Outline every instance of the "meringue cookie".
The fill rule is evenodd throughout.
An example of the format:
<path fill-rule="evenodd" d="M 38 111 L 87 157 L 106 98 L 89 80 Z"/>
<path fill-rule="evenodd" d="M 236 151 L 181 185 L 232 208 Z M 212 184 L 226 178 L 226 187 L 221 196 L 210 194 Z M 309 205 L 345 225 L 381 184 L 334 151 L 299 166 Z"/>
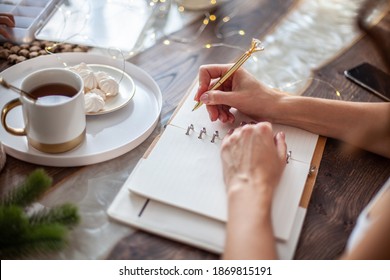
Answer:
<path fill-rule="evenodd" d="M 83 69 L 85 70 L 81 70 L 78 74 L 80 75 L 84 82 L 84 86 L 86 90 L 87 91 L 88 91 L 97 87 L 98 86 L 98 82 L 95 76 L 94 72 L 87 69 Z"/>
<path fill-rule="evenodd" d="M 85 105 L 85 111 L 89 113 L 93 112 L 97 112 L 103 109 L 105 103 L 102 97 L 99 95 L 95 93 L 88 93 L 84 95 Z"/>
<path fill-rule="evenodd" d="M 119 84 L 111 77 L 109 77 L 100 81 L 99 82 L 99 87 L 102 91 L 106 93 L 106 96 L 115 96 L 118 94 L 119 88 Z"/>
<path fill-rule="evenodd" d="M 89 94 L 90 93 L 94 93 L 102 97 L 104 101 L 105 99 L 106 101 L 106 96 L 105 92 L 98 88 L 95 88 L 91 90 L 87 93 Z"/>
<path fill-rule="evenodd" d="M 98 82 L 98 83 L 102 80 L 110 77 L 106 72 L 102 71 L 97 71 L 96 73 L 95 71 L 95 76 Z"/>
<path fill-rule="evenodd" d="M 79 74 L 81 71 L 86 70 L 92 71 L 91 68 L 85 63 L 83 62 L 74 66 L 68 67 L 68 69 L 74 72 Z"/>

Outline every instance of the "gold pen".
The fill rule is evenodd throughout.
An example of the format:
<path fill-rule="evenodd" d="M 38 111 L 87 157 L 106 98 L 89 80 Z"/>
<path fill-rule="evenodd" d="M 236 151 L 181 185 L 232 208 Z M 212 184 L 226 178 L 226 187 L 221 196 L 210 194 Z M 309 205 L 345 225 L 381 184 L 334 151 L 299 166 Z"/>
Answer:
<path fill-rule="evenodd" d="M 264 50 L 264 48 L 261 41 L 257 39 L 253 38 L 252 40 L 250 49 L 244 53 L 230 69 L 226 72 L 210 90 L 215 90 L 223 84 L 235 71 L 239 69 L 244 62 L 255 52 Z M 199 108 L 203 103 L 199 101 L 196 104 L 192 110 L 193 111 Z"/>

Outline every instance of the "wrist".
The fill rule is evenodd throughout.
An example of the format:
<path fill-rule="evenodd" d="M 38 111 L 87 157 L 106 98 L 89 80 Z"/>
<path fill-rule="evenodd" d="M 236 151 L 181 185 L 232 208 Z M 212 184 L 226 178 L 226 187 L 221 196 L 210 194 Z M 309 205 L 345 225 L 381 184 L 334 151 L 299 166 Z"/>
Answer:
<path fill-rule="evenodd" d="M 275 96 L 276 94 L 275 103 L 272 112 L 270 112 L 272 118 L 271 122 L 276 123 L 295 126 L 301 122 L 305 122 L 307 116 L 306 111 L 307 113 L 308 108 L 311 104 L 306 102 L 308 99 L 302 96 L 296 96 L 285 93 L 280 92 L 275 89 Z"/>
<path fill-rule="evenodd" d="M 229 212 L 230 214 L 234 213 L 235 216 L 243 217 L 248 217 L 248 215 L 253 215 L 258 218 L 262 218 L 266 219 L 270 218 L 271 207 L 272 203 L 273 193 L 273 188 L 266 186 L 258 186 L 244 185 L 233 185 L 228 188 L 227 196 L 228 198 Z"/>
<path fill-rule="evenodd" d="M 262 121 L 268 121 L 272 123 L 280 123 L 282 117 L 284 116 L 286 107 L 291 101 L 291 96 L 289 94 L 282 92 L 277 89 L 272 88 L 268 88 L 267 91 L 267 95 L 271 96 L 268 103 L 264 108 L 264 119 L 259 120 Z"/>

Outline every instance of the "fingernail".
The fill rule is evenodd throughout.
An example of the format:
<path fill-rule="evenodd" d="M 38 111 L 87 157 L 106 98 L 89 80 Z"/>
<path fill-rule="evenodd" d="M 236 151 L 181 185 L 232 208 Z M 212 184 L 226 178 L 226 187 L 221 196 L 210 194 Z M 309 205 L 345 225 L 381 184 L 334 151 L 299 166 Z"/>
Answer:
<path fill-rule="evenodd" d="M 209 96 L 206 92 L 206 94 L 204 94 L 200 97 L 200 101 L 206 104 L 210 103 L 209 102 Z"/>

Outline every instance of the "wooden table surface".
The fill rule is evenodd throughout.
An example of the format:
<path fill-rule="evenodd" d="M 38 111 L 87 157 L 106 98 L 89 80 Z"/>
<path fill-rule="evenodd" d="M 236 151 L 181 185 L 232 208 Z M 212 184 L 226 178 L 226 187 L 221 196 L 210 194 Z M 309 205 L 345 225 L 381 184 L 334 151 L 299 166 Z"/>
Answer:
<path fill-rule="evenodd" d="M 355 223 L 359 213 L 390 175 L 390 160 L 377 155 L 353 148 L 334 139 L 327 139 L 326 145 L 294 259 L 333 259 L 338 257 L 343 250 L 347 239 Z M 190 44 L 182 44 L 173 42 L 168 46 L 159 43 L 129 60 L 149 73 L 158 84 L 163 94 L 162 118 L 169 116 L 196 77 L 199 66 L 203 64 L 231 62 L 241 54 L 241 50 L 231 49 L 222 52 L 219 48 L 205 49 L 203 45 L 215 41 L 214 27 L 212 22 L 196 41 Z M 118 242 L 107 257 L 109 259 L 215 259 L 219 256 L 201 250 L 141 231 L 135 231 Z M 321 68 L 315 71 L 315 77 L 331 82 L 335 87 L 344 89 L 343 93 L 352 101 L 380 102 L 381 100 L 345 79 L 343 71 L 363 61 L 368 61 L 384 69 L 383 62 L 366 35 Z M 246 32 L 245 37 L 233 36 L 218 40 L 223 43 L 247 48 L 248 40 L 252 37 L 261 38 L 271 31 L 274 27 L 299 1 L 278 1 L 271 0 L 267 1 L 246 1 L 247 5 L 240 6 L 240 17 L 234 17 L 226 28 L 233 28 L 237 25 Z M 8 156 L 6 164 L 0 175 L 0 195 L 25 178 L 26 174 L 39 167 Z M 59 185 L 63 182 L 83 173 L 85 167 L 75 167 L 61 168 L 44 166 L 45 170 L 53 177 L 55 184 Z M 314 79 L 312 84 L 307 88 L 304 94 L 308 96 L 334 98 L 332 94 L 324 88 L 324 83 L 316 83 Z M 217 10 L 217 14 L 229 14 L 241 1 L 231 1 Z M 189 32 L 196 29 L 199 24 L 195 23 L 180 32 Z M 1 71 L 10 66 L 4 59 L 0 63 Z M 148 139 L 149 143 L 154 139 Z"/>

